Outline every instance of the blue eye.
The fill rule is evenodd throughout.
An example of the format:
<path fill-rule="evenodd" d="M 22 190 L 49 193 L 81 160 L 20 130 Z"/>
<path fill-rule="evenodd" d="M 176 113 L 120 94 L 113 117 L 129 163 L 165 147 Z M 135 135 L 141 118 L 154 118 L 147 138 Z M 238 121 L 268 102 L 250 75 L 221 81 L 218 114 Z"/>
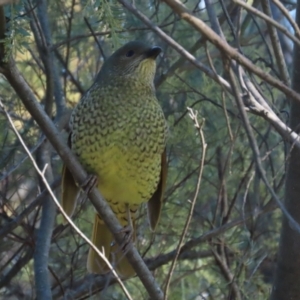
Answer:
<path fill-rule="evenodd" d="M 126 57 L 132 57 L 133 56 L 135 52 L 133 50 L 129 50 L 126 54 Z"/>

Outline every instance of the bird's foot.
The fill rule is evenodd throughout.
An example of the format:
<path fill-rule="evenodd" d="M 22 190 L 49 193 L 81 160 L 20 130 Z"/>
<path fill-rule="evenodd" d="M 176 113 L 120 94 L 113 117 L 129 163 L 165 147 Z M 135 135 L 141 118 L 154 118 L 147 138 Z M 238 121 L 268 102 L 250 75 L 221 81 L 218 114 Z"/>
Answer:
<path fill-rule="evenodd" d="M 131 225 L 126 225 L 128 226 L 122 227 L 124 228 L 119 231 L 123 233 L 124 233 L 124 239 L 120 247 L 123 252 L 127 252 L 129 248 L 130 242 L 133 242 L 133 230 Z"/>
<path fill-rule="evenodd" d="M 114 251 L 113 252 L 115 253 L 121 250 L 124 254 L 125 253 L 129 250 L 129 246 L 131 245 L 130 241 L 131 243 L 133 240 L 133 231 L 131 226 L 129 225 L 125 226 L 118 232 L 124 234 L 123 240 L 121 245 Z M 112 246 L 114 246 L 115 248 L 116 244 L 114 241 Z"/>
<path fill-rule="evenodd" d="M 90 175 L 87 176 L 87 177 L 81 186 L 80 186 L 87 196 L 89 194 L 92 189 L 96 186 L 97 186 L 98 182 L 98 179 L 96 175 L 92 174 Z"/>
<path fill-rule="evenodd" d="M 125 226 L 119 231 L 125 233 L 123 242 L 121 246 L 122 251 L 126 253 L 127 252 L 129 248 L 128 247 L 130 244 L 131 241 L 132 243 L 134 239 L 133 235 L 134 236 L 133 224 L 129 204 L 126 204 L 126 209 L 128 225 Z"/>

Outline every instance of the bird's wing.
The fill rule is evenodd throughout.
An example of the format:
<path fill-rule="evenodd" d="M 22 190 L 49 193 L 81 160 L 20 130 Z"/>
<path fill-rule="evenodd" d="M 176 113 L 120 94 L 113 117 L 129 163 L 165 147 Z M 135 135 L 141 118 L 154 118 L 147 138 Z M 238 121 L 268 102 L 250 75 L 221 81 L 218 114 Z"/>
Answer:
<path fill-rule="evenodd" d="M 161 163 L 161 167 L 160 180 L 159 182 L 156 190 L 149 201 L 148 202 L 148 215 L 151 228 L 154 231 L 156 227 L 159 220 L 162 206 L 163 202 L 163 197 L 166 185 L 167 173 L 167 166 L 166 149 L 165 149 L 162 155 Z"/>
<path fill-rule="evenodd" d="M 71 173 L 68 169 L 64 163 L 62 171 L 62 181 L 61 185 L 62 189 L 62 199 L 61 203 L 64 210 L 67 214 L 68 216 L 72 216 L 74 212 L 77 202 L 77 197 L 80 190 L 81 189 L 77 186 L 72 174 Z M 70 145 L 70 139 L 71 135 L 70 134 L 68 141 L 69 147 Z"/>

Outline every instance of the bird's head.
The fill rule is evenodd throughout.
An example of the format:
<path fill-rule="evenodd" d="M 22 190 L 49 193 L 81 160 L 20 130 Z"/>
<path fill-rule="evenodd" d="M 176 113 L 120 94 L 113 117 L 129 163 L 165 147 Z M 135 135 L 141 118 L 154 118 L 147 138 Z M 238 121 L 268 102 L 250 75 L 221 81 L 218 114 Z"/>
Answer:
<path fill-rule="evenodd" d="M 160 47 L 156 46 L 152 47 L 142 42 L 138 41 L 133 41 L 126 44 L 113 53 L 105 62 L 102 67 L 98 76 L 99 81 L 106 80 L 110 81 L 116 78 L 132 79 L 144 82 L 144 83 L 153 85 L 154 78 L 156 69 L 156 58 L 160 53 L 162 51 Z"/>

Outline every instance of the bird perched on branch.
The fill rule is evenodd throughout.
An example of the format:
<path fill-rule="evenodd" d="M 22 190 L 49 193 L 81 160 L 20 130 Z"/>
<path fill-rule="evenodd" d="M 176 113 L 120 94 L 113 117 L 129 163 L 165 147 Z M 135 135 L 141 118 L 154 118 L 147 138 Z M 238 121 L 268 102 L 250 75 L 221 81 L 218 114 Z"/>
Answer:
<path fill-rule="evenodd" d="M 71 131 L 70 140 L 70 146 L 88 173 L 96 175 L 98 180 L 98 188 L 116 215 L 122 226 L 131 226 L 135 238 L 135 226 L 136 212 L 141 203 L 148 202 L 148 213 L 151 230 L 155 229 L 160 216 L 166 180 L 167 168 L 165 146 L 166 148 L 167 125 L 161 108 L 157 100 L 153 81 L 156 70 L 156 58 L 162 50 L 157 46 L 152 47 L 137 40 L 126 44 L 110 56 L 104 63 L 94 83 L 86 93 L 73 111 L 70 122 Z M 100 250 L 104 250 L 106 256 L 114 266 L 121 277 L 125 278 L 135 275 L 134 271 L 122 252 L 117 246 L 111 233 L 99 215 L 96 213 L 93 228 L 92 241 Z M 76 205 L 76 200 L 79 189 L 68 169 L 63 166 L 62 185 L 62 205 L 68 215 L 72 215 Z M 87 268 L 90 272 L 103 274 L 109 270 L 105 263 L 91 247 L 88 256 Z"/>

